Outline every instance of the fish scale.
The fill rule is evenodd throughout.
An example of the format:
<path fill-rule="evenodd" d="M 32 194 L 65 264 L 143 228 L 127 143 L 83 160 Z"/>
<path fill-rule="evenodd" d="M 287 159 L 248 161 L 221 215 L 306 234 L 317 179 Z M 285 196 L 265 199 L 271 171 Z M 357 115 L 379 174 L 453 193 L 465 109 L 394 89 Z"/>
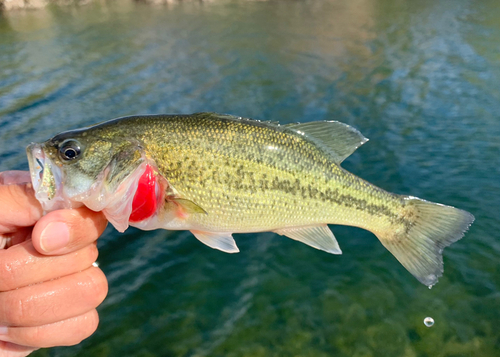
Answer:
<path fill-rule="evenodd" d="M 143 229 L 188 229 L 201 241 L 211 247 L 233 253 L 239 251 L 231 233 L 272 231 L 331 253 L 340 254 L 341 250 L 327 224 L 339 224 L 360 227 L 373 232 L 387 249 L 422 283 L 432 286 L 442 274 L 442 249 L 460 239 L 473 221 L 473 216 L 465 211 L 411 197 L 390 193 L 367 182 L 340 167 L 341 162 L 367 140 L 354 128 L 338 122 L 317 122 L 281 125 L 213 113 L 198 113 L 190 115 L 159 115 L 119 118 L 87 128 L 61 133 L 44 143 L 30 145 L 27 150 L 33 182 L 38 198 L 46 210 L 83 205 L 95 210 L 101 210 L 116 228 L 123 231 L 130 225 Z M 164 192 L 145 191 L 149 196 L 146 207 L 158 207 L 156 212 L 134 213 L 143 220 L 130 221 L 132 202 L 141 179 L 150 167 L 156 168 L 147 181 Z"/>
<path fill-rule="evenodd" d="M 228 120 L 214 121 L 204 120 L 193 125 L 192 121 L 179 117 L 171 122 L 170 136 L 165 139 L 169 143 L 160 150 L 154 140 L 142 139 L 146 144 L 146 152 L 157 153 L 153 156 L 158 164 L 160 173 L 166 177 L 170 183 L 189 199 L 197 203 L 207 211 L 208 215 L 191 216 L 189 222 L 212 229 L 235 232 L 264 231 L 283 224 L 288 226 L 311 225 L 323 222 L 356 225 L 357 221 L 368 220 L 355 215 L 362 213 L 354 204 L 350 213 L 339 215 L 338 205 L 333 205 L 320 198 L 304 197 L 300 192 L 318 192 L 318 197 L 329 188 L 340 185 L 346 188 L 360 185 L 357 178 L 327 160 L 322 152 L 311 144 L 296 136 L 271 130 L 264 126 L 242 126 Z M 356 189 L 344 194 L 348 197 L 365 197 Z M 199 133 L 204 126 L 207 134 L 201 144 Z M 192 147 L 201 148 L 195 151 Z M 276 149 L 267 149 L 271 146 Z"/>
<path fill-rule="evenodd" d="M 370 215 L 363 211 L 359 205 L 353 204 L 348 212 L 343 213 L 338 206 L 320 197 L 328 189 L 341 188 L 345 191 L 342 206 L 355 200 L 375 199 L 374 194 L 381 196 L 378 201 L 380 206 L 385 206 L 388 199 L 395 199 L 395 196 L 380 190 L 370 190 L 370 185 L 365 185 L 365 192 L 359 189 L 363 185 L 358 178 L 329 161 L 325 154 L 296 134 L 279 132 L 260 126 L 247 125 L 248 129 L 230 121 L 204 121 L 197 126 L 206 126 L 209 134 L 203 144 L 199 143 L 198 127 L 192 132 L 192 122 L 179 119 L 174 126 L 174 133 L 184 133 L 176 139 L 168 140 L 170 148 L 157 162 L 165 163 L 159 169 L 166 176 L 171 184 L 210 213 L 211 211 L 226 212 L 223 223 L 219 212 L 216 222 L 210 222 L 212 215 L 192 217 L 193 221 L 201 220 L 200 224 L 210 225 L 210 229 L 221 229 L 227 231 L 263 231 L 284 223 L 290 226 L 324 223 L 357 225 L 364 222 L 368 224 L 374 221 Z M 172 157 L 181 158 L 179 166 L 172 161 Z M 203 151 L 193 152 L 192 147 L 204 147 Z M 233 216 L 232 211 L 238 211 L 241 215 Z M 228 199 L 215 201 L 220 196 Z M 318 198 L 310 197 L 315 191 Z M 157 152 L 153 145 L 150 151 Z"/>

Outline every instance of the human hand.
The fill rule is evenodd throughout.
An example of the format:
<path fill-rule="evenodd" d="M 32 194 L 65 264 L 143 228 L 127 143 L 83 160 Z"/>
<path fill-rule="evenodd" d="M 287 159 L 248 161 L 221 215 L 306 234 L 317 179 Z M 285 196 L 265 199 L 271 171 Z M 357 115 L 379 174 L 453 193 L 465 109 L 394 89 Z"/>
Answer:
<path fill-rule="evenodd" d="M 102 271 L 92 265 L 97 259 L 96 239 L 103 233 L 107 223 L 103 215 L 84 208 L 53 211 L 42 217 L 42 210 L 32 191 L 28 172 L 16 171 L 0 172 L 0 245 L 7 243 L 8 249 L 0 249 L 0 357 L 15 357 L 26 356 L 38 348 L 47 347 L 75 345 L 92 334 L 98 326 L 98 315 L 95 309 L 104 299 L 107 293 L 107 281 Z"/>

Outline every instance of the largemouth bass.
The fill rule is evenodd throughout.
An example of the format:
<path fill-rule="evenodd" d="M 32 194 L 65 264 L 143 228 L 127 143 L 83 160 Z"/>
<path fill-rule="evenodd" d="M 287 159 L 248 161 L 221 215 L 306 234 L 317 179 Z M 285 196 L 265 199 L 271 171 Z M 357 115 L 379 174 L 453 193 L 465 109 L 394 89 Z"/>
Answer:
<path fill-rule="evenodd" d="M 343 169 L 340 163 L 367 140 L 359 131 L 341 122 L 327 121 L 283 125 L 212 113 L 198 113 L 190 115 L 154 115 L 119 118 L 86 128 L 61 133 L 41 144 L 33 143 L 27 148 L 32 182 L 38 199 L 46 211 L 84 205 L 95 211 L 102 211 L 120 233 L 131 226 L 146 230 L 156 229 L 189 230 L 205 245 L 230 253 L 238 252 L 232 233 L 272 231 L 333 254 L 342 254 L 339 246 L 327 223 L 360 227 L 374 233 L 385 247 L 423 284 L 431 287 L 443 273 L 442 250 L 461 238 L 475 219 L 470 213 L 448 206 L 429 202 L 413 197 L 390 193 L 367 182 Z"/>

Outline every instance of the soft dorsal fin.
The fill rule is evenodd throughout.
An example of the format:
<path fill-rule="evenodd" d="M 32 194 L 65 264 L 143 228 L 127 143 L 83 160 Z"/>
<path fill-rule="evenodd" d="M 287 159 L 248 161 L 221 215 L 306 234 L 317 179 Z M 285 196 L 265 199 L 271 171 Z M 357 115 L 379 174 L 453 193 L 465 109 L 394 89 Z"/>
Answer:
<path fill-rule="evenodd" d="M 317 225 L 319 226 L 299 227 L 286 228 L 274 230 L 275 233 L 286 236 L 290 238 L 304 243 L 314 248 L 334 254 L 342 254 L 341 250 L 335 237 L 327 225 Z"/>
<path fill-rule="evenodd" d="M 317 121 L 300 124 L 289 124 L 285 125 L 286 128 L 291 129 L 297 133 L 302 135 L 319 145 L 329 153 L 335 163 L 340 164 L 343 160 L 349 156 L 359 147 L 363 144 L 368 141 L 358 130 L 346 124 L 336 121 Z"/>

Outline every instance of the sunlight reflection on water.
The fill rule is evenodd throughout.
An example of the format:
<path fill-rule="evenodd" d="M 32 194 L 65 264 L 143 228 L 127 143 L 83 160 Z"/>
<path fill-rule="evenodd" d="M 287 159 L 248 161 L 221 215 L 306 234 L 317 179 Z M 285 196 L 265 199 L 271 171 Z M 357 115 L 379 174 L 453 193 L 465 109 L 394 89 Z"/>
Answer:
<path fill-rule="evenodd" d="M 0 170 L 28 168 L 24 148 L 32 141 L 43 141 L 58 132 L 129 114 L 215 111 L 283 123 L 338 119 L 357 128 L 371 140 L 344 162 L 343 167 L 385 189 L 463 208 L 476 215 L 476 221 L 465 238 L 444 251 L 445 274 L 431 291 L 418 283 L 368 232 L 346 227 L 331 227 L 343 251 L 343 256 L 328 255 L 271 233 L 235 235 L 241 253 L 229 256 L 202 246 L 187 232 L 140 232 L 132 229 L 121 235 L 109 228 L 99 242 L 99 264 L 110 280 L 109 295 L 100 310 L 101 325 L 95 335 L 78 346 L 37 352 L 37 356 L 256 356 L 407 355 L 430 356 L 441 350 L 446 356 L 465 355 L 497 356 L 495 342 L 499 337 L 500 245 L 499 168 L 500 58 L 500 10 L 495 2 L 452 1 L 416 2 L 399 0 L 347 1 L 194 2 L 153 6 L 126 1 L 97 2 L 81 7 L 52 7 L 41 11 L 14 12 L 0 16 Z M 440 323 L 429 331 L 421 321 L 426 310 Z"/>

